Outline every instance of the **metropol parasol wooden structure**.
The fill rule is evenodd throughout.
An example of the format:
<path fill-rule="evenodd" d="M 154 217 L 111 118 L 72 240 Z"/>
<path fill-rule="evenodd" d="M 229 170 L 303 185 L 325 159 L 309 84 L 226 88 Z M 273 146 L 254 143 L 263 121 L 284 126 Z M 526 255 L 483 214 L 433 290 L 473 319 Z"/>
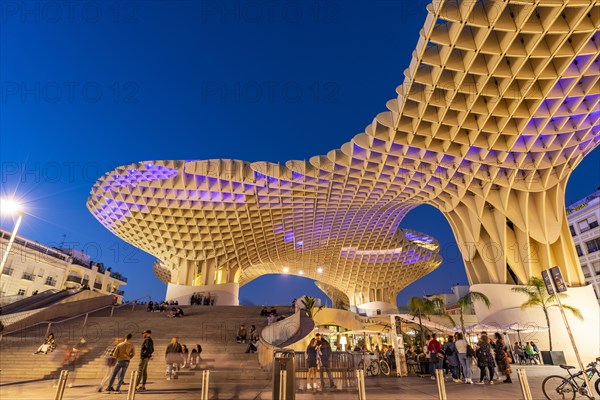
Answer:
<path fill-rule="evenodd" d="M 305 161 L 289 161 L 284 165 L 223 159 L 199 161 L 146 161 L 118 167 L 97 181 L 86 206 L 109 231 L 160 259 L 154 270 L 167 283 L 200 287 L 226 283 L 242 285 L 264 274 L 285 272 L 315 279 L 331 295 L 353 306 L 376 301 L 394 303 L 398 291 L 436 268 L 441 262 L 438 242 L 426 234 L 398 228 L 401 220 L 412 208 L 425 203 L 438 208 L 448 219 L 461 250 L 470 284 L 520 285 L 549 266 L 561 265 L 567 284 L 575 288 L 586 284 L 570 234 L 565 211 L 565 187 L 571 171 L 600 143 L 600 33 L 600 5 L 592 0 L 435 1 L 428 6 L 428 14 L 402 85 L 397 88 L 397 97 L 360 133 L 339 148 Z"/>

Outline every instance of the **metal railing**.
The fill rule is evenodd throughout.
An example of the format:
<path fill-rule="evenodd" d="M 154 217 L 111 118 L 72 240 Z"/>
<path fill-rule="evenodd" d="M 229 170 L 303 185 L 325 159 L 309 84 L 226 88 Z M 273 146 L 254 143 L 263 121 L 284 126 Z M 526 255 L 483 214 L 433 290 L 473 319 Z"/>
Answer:
<path fill-rule="evenodd" d="M 300 313 L 305 311 L 304 310 L 300 310 L 293 315 L 283 320 L 274 323 L 263 328 L 259 336 L 258 351 L 259 364 L 264 369 L 271 370 L 274 359 L 274 351 L 278 349 L 278 345 L 289 339 L 297 333 L 301 328 L 301 320 Z"/>
<path fill-rule="evenodd" d="M 39 326 L 43 325 L 48 324 L 47 328 L 46 333 L 43 337 L 47 337 L 50 332 L 51 327 L 54 325 L 60 324 L 79 318 L 84 317 L 84 322 L 83 326 L 85 326 L 87 322 L 89 315 L 106 309 L 111 308 L 110 318 L 113 318 L 114 309 L 128 306 L 131 304 L 126 304 L 116 305 L 106 305 L 90 311 L 73 316 L 67 318 L 59 321 L 43 321 L 30 325 L 22 327 L 18 329 L 7 332 L 0 333 L 0 343 L 4 336 L 12 335 L 19 332 Z M 135 301 L 146 298 L 150 298 L 150 295 L 146 295 L 132 301 Z"/>
<path fill-rule="evenodd" d="M 121 281 L 127 283 L 127 278 L 120 273 L 119 272 L 115 272 L 111 271 L 110 273 L 110 277 Z"/>

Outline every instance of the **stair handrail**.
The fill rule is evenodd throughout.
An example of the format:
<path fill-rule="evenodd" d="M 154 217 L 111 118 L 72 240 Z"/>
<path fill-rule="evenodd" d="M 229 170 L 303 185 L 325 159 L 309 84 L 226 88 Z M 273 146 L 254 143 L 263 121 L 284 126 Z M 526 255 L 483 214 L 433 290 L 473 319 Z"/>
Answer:
<path fill-rule="evenodd" d="M 295 335 L 301 328 L 301 313 L 305 312 L 302 308 L 289 317 L 266 326 L 262 329 L 259 338 L 258 348 L 259 358 L 259 363 L 261 367 L 266 369 L 271 370 L 274 359 L 274 350 L 279 349 L 279 345 Z M 269 332 L 272 337 L 268 338 L 265 337 Z M 289 333 L 290 328 L 294 331 Z"/>
<path fill-rule="evenodd" d="M 112 319 L 113 313 L 115 308 L 120 308 L 129 306 L 131 304 L 127 304 L 118 304 L 106 305 L 90 311 L 73 316 L 67 318 L 59 321 L 41 321 L 34 324 L 30 325 L 14 330 L 7 332 L 0 332 L 0 343 L 4 336 L 11 335 L 17 332 L 32 328 L 39 325 L 48 324 L 48 326 L 45 337 L 49 335 L 50 327 L 54 324 L 60 324 L 75 319 L 85 316 L 86 323 L 89 315 L 100 311 L 108 308 L 112 308 L 110 316 Z M 150 297 L 148 294 L 139 298 L 131 301 L 136 301 L 143 298 Z"/>

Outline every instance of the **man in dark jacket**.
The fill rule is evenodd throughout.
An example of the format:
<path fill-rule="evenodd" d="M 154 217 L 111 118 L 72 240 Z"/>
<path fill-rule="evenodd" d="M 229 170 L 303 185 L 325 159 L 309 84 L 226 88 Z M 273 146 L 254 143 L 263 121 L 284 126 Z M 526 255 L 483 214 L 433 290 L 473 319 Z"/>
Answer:
<path fill-rule="evenodd" d="M 141 347 L 140 358 L 140 362 L 139 362 L 137 379 L 136 383 L 137 391 L 145 391 L 146 389 L 147 373 L 148 363 L 151 358 L 154 351 L 153 340 L 151 337 L 151 330 L 145 330 L 143 333 L 144 340 Z"/>
<path fill-rule="evenodd" d="M 331 373 L 331 363 L 332 351 L 328 341 L 324 339 L 320 334 L 316 334 L 317 342 L 317 353 L 321 364 L 320 371 L 321 389 L 325 390 L 324 371 L 326 371 L 329 379 L 331 388 L 336 388 Z"/>

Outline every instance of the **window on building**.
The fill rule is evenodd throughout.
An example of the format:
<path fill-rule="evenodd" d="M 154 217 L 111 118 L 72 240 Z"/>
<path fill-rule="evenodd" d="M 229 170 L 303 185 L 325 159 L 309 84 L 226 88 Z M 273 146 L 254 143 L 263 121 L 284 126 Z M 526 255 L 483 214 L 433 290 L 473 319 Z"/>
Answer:
<path fill-rule="evenodd" d="M 22 277 L 22 279 L 30 281 L 34 281 L 35 277 L 33 273 L 34 272 L 23 272 Z"/>
<path fill-rule="evenodd" d="M 599 250 L 600 248 L 600 238 L 596 238 L 586 242 L 588 253 L 593 253 Z"/>
<path fill-rule="evenodd" d="M 19 289 L 17 295 L 22 296 L 24 296 L 26 294 L 26 290 L 24 289 Z"/>
<path fill-rule="evenodd" d="M 580 245 L 576 245 L 575 247 L 576 249 L 577 255 L 580 257 L 584 255 Z"/>
<path fill-rule="evenodd" d="M 585 232 L 589 230 L 593 229 L 599 226 L 597 216 L 594 215 L 589 217 L 584 220 L 578 222 L 578 225 L 580 232 Z"/>
<path fill-rule="evenodd" d="M 56 286 L 56 279 L 52 277 L 48 276 L 45 281 L 45 285 L 52 286 Z"/>
<path fill-rule="evenodd" d="M 573 225 L 570 225 L 569 227 L 571 235 L 574 236 L 578 235 L 577 234 Z"/>
<path fill-rule="evenodd" d="M 587 265 L 582 265 L 582 270 L 586 278 L 590 278 L 592 276 L 589 270 Z"/>
<path fill-rule="evenodd" d="M 595 274 L 600 275 L 600 261 L 597 261 L 592 263 L 593 270 L 595 271 Z"/>

